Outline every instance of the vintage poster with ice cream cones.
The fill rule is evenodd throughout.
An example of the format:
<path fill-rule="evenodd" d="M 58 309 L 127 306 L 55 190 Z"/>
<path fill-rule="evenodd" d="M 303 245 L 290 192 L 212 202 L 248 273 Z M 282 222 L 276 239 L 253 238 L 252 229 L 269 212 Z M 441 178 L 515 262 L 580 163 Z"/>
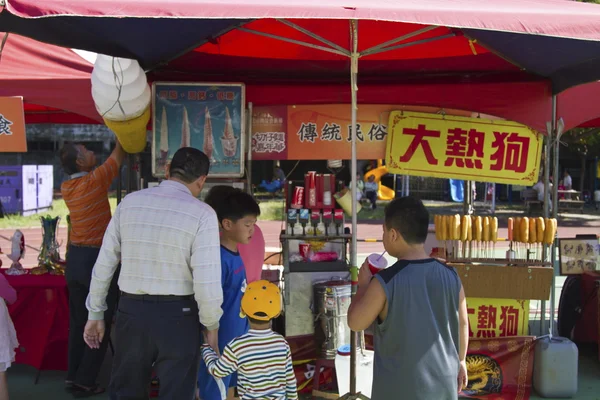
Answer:
<path fill-rule="evenodd" d="M 245 92 L 243 84 L 227 84 L 155 82 L 152 87 L 153 113 L 152 170 L 154 176 L 163 178 L 171 158 L 179 148 L 190 146 L 202 150 L 211 160 L 210 177 L 241 177 L 244 173 Z"/>

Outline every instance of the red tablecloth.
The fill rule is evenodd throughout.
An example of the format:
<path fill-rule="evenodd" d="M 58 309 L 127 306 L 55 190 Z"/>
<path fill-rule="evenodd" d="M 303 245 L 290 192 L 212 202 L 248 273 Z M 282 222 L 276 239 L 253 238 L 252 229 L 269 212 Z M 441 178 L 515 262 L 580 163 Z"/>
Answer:
<path fill-rule="evenodd" d="M 17 302 L 7 307 L 15 327 L 20 346 L 16 353 L 16 363 L 26 364 L 34 367 L 39 370 L 67 370 L 69 318 L 68 299 L 68 294 L 65 277 L 61 276 L 45 275 L 38 276 L 26 274 L 28 275 L 14 276 L 5 275 L 9 283 L 17 292 Z"/>

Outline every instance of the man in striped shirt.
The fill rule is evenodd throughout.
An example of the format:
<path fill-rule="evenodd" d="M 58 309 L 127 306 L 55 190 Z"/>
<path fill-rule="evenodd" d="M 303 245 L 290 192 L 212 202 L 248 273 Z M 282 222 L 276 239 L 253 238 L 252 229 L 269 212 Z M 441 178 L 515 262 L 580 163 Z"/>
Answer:
<path fill-rule="evenodd" d="M 96 380 L 106 352 L 108 340 L 104 340 L 99 349 L 94 350 L 87 347 L 83 339 L 83 333 L 87 318 L 85 303 L 89 290 L 93 266 L 96 262 L 104 234 L 111 218 L 111 213 L 108 197 L 108 192 L 111 184 L 118 173 L 125 155 L 119 141 L 106 162 L 97 168 L 96 155 L 81 144 L 65 144 L 60 153 L 60 158 L 64 170 L 70 178 L 61 185 L 61 192 L 70 214 L 71 228 L 67 260 L 66 278 L 69 292 L 69 313 L 70 320 L 68 370 L 66 381 L 67 390 L 79 394 L 102 393 L 103 389 L 97 387 Z M 115 279 L 108 297 L 108 310 L 106 314 L 106 323 L 109 328 L 116 302 L 118 293 Z"/>
<path fill-rule="evenodd" d="M 292 365 L 291 352 L 288 344 L 284 338 L 271 330 L 271 320 L 281 314 L 281 295 L 277 286 L 265 280 L 260 280 L 249 284 L 242 299 L 241 310 L 248 318 L 250 326 L 248 333 L 233 339 L 225 348 L 220 359 L 209 343 L 202 346 L 202 355 L 209 372 L 217 379 L 225 377 L 237 371 L 238 375 L 238 394 L 242 400 L 260 399 L 265 400 L 291 400 L 298 399 L 297 390 L 297 384 Z M 222 398 L 226 399 L 226 388 L 222 385 L 221 392 Z"/>
<path fill-rule="evenodd" d="M 152 369 L 156 372 L 160 381 L 160 398 L 190 400 L 194 398 L 202 337 L 200 323 L 206 328 L 209 344 L 218 348 L 218 332 L 223 300 L 218 219 L 214 210 L 198 199 L 209 171 L 210 162 L 207 156 L 199 150 L 185 146 L 174 154 L 169 169 L 169 178 L 156 187 L 134 192 L 125 197 L 117 208 L 107 229 L 98 259 L 95 265 L 87 303 L 89 315 L 83 337 L 90 347 L 98 348 L 105 334 L 104 313 L 107 309 L 106 298 L 110 283 L 120 261 L 121 269 L 118 283 L 121 293 L 116 322 L 116 345 L 109 391 L 111 400 L 147 399 Z"/>

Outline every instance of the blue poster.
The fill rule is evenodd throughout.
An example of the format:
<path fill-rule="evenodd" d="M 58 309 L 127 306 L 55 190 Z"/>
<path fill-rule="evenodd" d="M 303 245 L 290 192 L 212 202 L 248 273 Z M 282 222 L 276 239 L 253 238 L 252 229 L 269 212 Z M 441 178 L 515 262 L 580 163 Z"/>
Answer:
<path fill-rule="evenodd" d="M 210 177 L 240 177 L 244 175 L 244 142 L 245 122 L 244 113 L 245 109 L 244 84 L 177 83 L 171 82 L 154 82 L 153 87 L 153 120 L 152 165 L 153 176 L 164 177 L 166 169 L 176 151 L 182 147 L 194 147 L 204 152 L 211 159 Z"/>

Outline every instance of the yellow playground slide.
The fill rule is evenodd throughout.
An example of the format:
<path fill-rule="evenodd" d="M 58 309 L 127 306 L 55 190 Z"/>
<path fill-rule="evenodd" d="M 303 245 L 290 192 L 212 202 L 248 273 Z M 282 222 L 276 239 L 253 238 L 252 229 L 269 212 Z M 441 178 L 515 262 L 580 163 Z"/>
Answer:
<path fill-rule="evenodd" d="M 394 199 L 395 195 L 394 190 L 388 187 L 383 185 L 380 183 L 381 177 L 382 177 L 389 173 L 387 167 L 382 165 L 382 160 L 378 160 L 378 167 L 367 172 L 364 176 L 364 180 L 367 181 L 370 175 L 375 175 L 375 182 L 377 182 L 379 186 L 378 195 L 378 200 L 390 201 Z"/>

